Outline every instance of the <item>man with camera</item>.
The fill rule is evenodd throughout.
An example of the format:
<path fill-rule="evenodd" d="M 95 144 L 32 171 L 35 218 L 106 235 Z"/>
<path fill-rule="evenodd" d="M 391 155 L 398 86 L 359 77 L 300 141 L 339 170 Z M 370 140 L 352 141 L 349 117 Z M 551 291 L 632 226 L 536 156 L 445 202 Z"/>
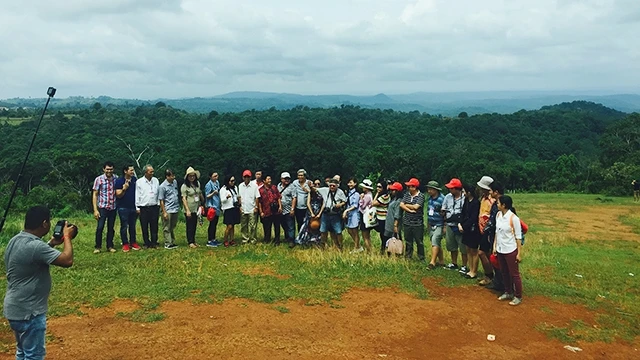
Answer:
<path fill-rule="evenodd" d="M 71 240 L 77 235 L 77 228 L 63 220 L 58 222 L 54 230 L 54 234 L 48 243 L 44 243 L 41 238 L 49 233 L 51 226 L 51 215 L 48 208 L 41 206 L 29 208 L 25 217 L 24 230 L 12 238 L 7 245 L 4 256 L 7 276 L 7 289 L 4 300 L 4 315 L 8 320 L 10 326 L 14 332 L 17 344 L 16 359 L 44 359 L 45 353 L 46 314 L 48 309 L 48 299 L 51 288 L 51 278 L 48 265 L 54 265 L 62 267 L 71 267 L 73 263 L 73 249 Z M 64 243 L 63 252 L 59 251 L 53 248 Z"/>
<path fill-rule="evenodd" d="M 329 183 L 329 190 L 324 197 L 325 209 L 321 216 L 320 233 L 321 231 L 321 241 L 324 246 L 327 242 L 327 235 L 330 231 L 332 240 L 336 247 L 341 250 L 342 248 L 342 235 L 343 225 L 341 215 L 344 208 L 347 202 L 347 198 L 343 191 L 339 190 L 339 181 L 335 179 L 331 179 Z"/>

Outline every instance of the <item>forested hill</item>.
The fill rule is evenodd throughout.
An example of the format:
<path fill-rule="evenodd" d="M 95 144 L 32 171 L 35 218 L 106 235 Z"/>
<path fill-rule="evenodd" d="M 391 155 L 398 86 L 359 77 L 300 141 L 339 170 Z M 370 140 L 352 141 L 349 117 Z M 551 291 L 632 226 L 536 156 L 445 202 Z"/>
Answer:
<path fill-rule="evenodd" d="M 164 167 L 169 167 L 182 174 L 189 165 L 205 173 L 212 171 L 239 176 L 243 169 L 263 169 L 268 175 L 305 168 L 313 178 L 340 173 L 344 178 L 354 175 L 358 177 L 380 173 L 384 178 L 405 179 L 415 176 L 424 181 L 434 179 L 442 183 L 454 176 L 466 181 L 476 181 L 483 175 L 490 175 L 506 184 L 511 189 L 539 191 L 620 192 L 629 187 L 631 178 L 638 175 L 640 157 L 634 156 L 640 144 L 640 114 L 628 115 L 590 102 L 573 102 L 505 115 L 491 114 L 468 116 L 464 113 L 452 118 L 413 112 L 401 112 L 345 106 L 313 109 L 301 106 L 288 110 L 245 111 L 240 113 L 200 114 L 177 110 L 162 103 L 133 109 L 104 107 L 97 103 L 90 109 L 51 113 L 44 121 L 25 173 L 24 191 L 30 191 L 29 196 L 18 199 L 18 207 L 34 202 L 44 202 L 56 207 L 72 204 L 88 208 L 89 189 L 104 160 L 114 160 L 117 170 L 140 155 L 140 166 L 148 162 L 156 166 L 158 176 Z M 11 180 L 16 176 L 36 125 L 36 121 L 8 122 L 0 119 L 0 135 L 4 142 L 0 150 L 0 168 L 2 179 L 0 206 L 5 206 Z"/>

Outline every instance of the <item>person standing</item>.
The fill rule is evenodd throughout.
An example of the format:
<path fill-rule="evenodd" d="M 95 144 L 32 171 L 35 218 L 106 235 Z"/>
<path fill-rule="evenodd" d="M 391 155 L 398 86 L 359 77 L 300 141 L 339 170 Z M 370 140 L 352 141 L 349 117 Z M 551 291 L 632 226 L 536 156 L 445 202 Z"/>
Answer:
<path fill-rule="evenodd" d="M 458 225 L 462 220 L 462 209 L 464 204 L 463 185 L 459 179 L 454 178 L 444 186 L 449 189 L 450 193 L 445 196 L 442 207 L 442 211 L 444 215 L 446 223 L 445 233 L 447 250 L 450 252 L 452 262 L 445 267 L 449 270 L 457 270 L 461 273 L 468 273 L 466 247 L 462 242 L 462 234 L 459 230 Z M 462 260 L 463 266 L 459 268 L 457 263 L 459 251 L 462 255 Z"/>
<path fill-rule="evenodd" d="M 466 248 L 468 259 L 468 263 L 469 271 L 462 274 L 469 279 L 477 279 L 477 271 L 479 262 L 478 251 L 480 240 L 480 234 L 478 222 L 480 210 L 480 203 L 476 195 L 476 186 L 469 184 L 464 185 L 465 194 L 465 198 L 462 211 L 462 221 L 458 225 L 458 229 L 462 234 L 462 241 Z"/>
<path fill-rule="evenodd" d="M 386 224 L 385 224 L 388 212 L 388 206 L 391 200 L 391 195 L 388 188 L 393 184 L 386 185 L 386 182 L 380 181 L 376 184 L 376 194 L 373 200 L 373 206 L 376 207 L 376 215 L 378 222 L 378 224 L 375 229 L 379 233 L 381 240 L 381 246 L 380 253 L 381 255 L 385 254 L 386 250 L 386 243 L 385 234 Z M 401 187 L 403 186 L 399 184 Z"/>
<path fill-rule="evenodd" d="M 400 204 L 400 208 L 404 211 L 403 221 L 404 229 L 404 236 L 406 243 L 406 248 L 405 257 L 411 260 L 413 253 L 413 243 L 416 243 L 419 261 L 425 261 L 425 251 L 423 242 L 424 234 L 424 205 L 425 199 L 424 195 L 418 188 L 420 184 L 418 178 L 412 178 L 404 184 L 408 187 L 408 192 L 406 192 Z"/>
<path fill-rule="evenodd" d="M 291 184 L 291 175 L 287 172 L 283 172 L 281 175 L 281 181 L 277 188 L 281 195 L 282 212 L 281 221 L 281 225 L 284 233 L 285 241 L 289 243 L 291 248 L 295 246 L 295 204 L 297 193 L 295 189 Z"/>
<path fill-rule="evenodd" d="M 522 283 L 519 268 L 519 264 L 522 259 L 522 234 L 520 220 L 513 210 L 513 202 L 511 197 L 503 195 L 499 197 L 497 202 L 499 211 L 496 217 L 496 236 L 493 249 L 493 253 L 497 255 L 502 273 L 505 292 L 497 299 L 500 301 L 511 300 L 510 305 L 514 306 L 519 305 L 522 301 Z"/>
<path fill-rule="evenodd" d="M 347 198 L 343 191 L 339 189 L 339 181 L 335 179 L 330 179 L 329 191 L 324 199 L 325 210 L 322 212 L 320 229 L 321 237 L 321 241 L 323 245 L 327 243 L 327 236 L 330 231 L 333 244 L 340 250 L 342 250 L 342 235 L 343 225 L 341 217 L 341 213 L 347 202 Z"/>
<path fill-rule="evenodd" d="M 272 178 L 268 174 L 264 179 L 263 187 L 259 188 L 260 195 L 258 205 L 259 212 L 262 220 L 264 236 L 263 242 L 268 244 L 271 243 L 271 228 L 273 227 L 274 234 L 273 243 L 275 245 L 280 245 L 280 224 L 282 212 L 281 195 L 276 186 L 272 185 Z"/>
<path fill-rule="evenodd" d="M 297 172 L 297 181 L 293 181 L 293 186 L 296 191 L 295 214 L 298 232 L 305 221 L 305 217 L 307 213 L 307 197 L 311 187 L 312 183 L 310 180 L 307 180 L 307 172 L 303 169 L 299 169 Z"/>
<path fill-rule="evenodd" d="M 136 206 L 139 215 L 144 243 L 145 248 L 149 249 L 158 247 L 158 224 L 159 210 L 158 199 L 159 183 L 158 179 L 154 177 L 154 168 L 148 164 L 143 167 L 144 176 L 136 181 Z"/>
<path fill-rule="evenodd" d="M 209 177 L 210 179 L 205 186 L 205 196 L 206 200 L 205 204 L 208 219 L 209 209 L 214 209 L 215 214 L 212 219 L 209 220 L 207 246 L 212 247 L 217 247 L 221 244 L 216 240 L 217 227 L 220 215 L 222 213 L 221 206 L 221 202 L 219 192 L 220 191 L 219 176 L 217 172 L 212 172 Z"/>
<path fill-rule="evenodd" d="M 241 213 L 241 206 L 240 199 L 238 195 L 238 188 L 235 184 L 235 176 L 226 176 L 224 184 L 220 190 L 221 206 L 223 213 L 223 223 L 226 225 L 224 237 L 224 247 L 235 246 L 234 233 L 235 229 L 234 226 L 240 223 Z"/>
<path fill-rule="evenodd" d="M 133 166 L 128 165 L 123 168 L 123 177 L 115 179 L 116 205 L 117 211 L 120 221 L 120 235 L 122 242 L 122 252 L 128 252 L 132 249 L 136 251 L 141 249 L 136 241 L 136 231 L 137 213 L 135 203 L 136 178 Z"/>
<path fill-rule="evenodd" d="M 103 166 L 103 174 L 94 179 L 92 203 L 93 203 L 94 217 L 97 221 L 97 226 L 95 236 L 95 247 L 93 253 L 97 254 L 101 252 L 103 231 L 106 223 L 107 227 L 107 234 L 106 242 L 108 251 L 113 253 L 116 252 L 113 241 L 115 233 L 114 229 L 116 213 L 116 199 L 114 169 L 114 164 L 110 161 L 106 161 Z"/>
<path fill-rule="evenodd" d="M 478 227 L 481 235 L 480 239 L 478 255 L 479 259 L 482 264 L 484 272 L 484 277 L 479 281 L 479 285 L 484 286 L 490 284 L 494 276 L 493 267 L 489 259 L 492 249 L 490 241 L 489 227 L 491 214 L 491 209 L 495 201 L 491 195 L 491 185 L 494 179 L 488 176 L 484 176 L 477 182 L 477 186 L 481 189 L 480 208 L 478 223 Z"/>
<path fill-rule="evenodd" d="M 370 210 L 373 206 L 373 198 L 372 193 L 373 187 L 372 181 L 368 179 L 364 179 L 358 186 L 364 190 L 360 195 L 360 198 L 358 207 L 360 219 L 360 228 L 364 244 L 367 251 L 369 254 L 371 251 L 371 228 L 367 227 L 364 217 L 366 212 Z"/>
<path fill-rule="evenodd" d="M 640 182 L 634 179 L 632 182 L 634 194 L 634 202 L 639 202 L 640 200 Z"/>
<path fill-rule="evenodd" d="M 189 167 L 186 171 L 183 185 L 181 187 L 182 202 L 186 220 L 186 237 L 190 248 L 195 248 L 199 246 L 196 243 L 195 238 L 198 221 L 198 210 L 200 205 L 204 203 L 204 197 L 198 180 L 200 177 L 200 172 L 191 167 Z"/>
<path fill-rule="evenodd" d="M 491 251 L 492 251 L 495 245 L 496 233 L 496 218 L 499 211 L 497 201 L 504 193 L 504 186 L 496 180 L 490 184 L 490 195 L 495 200 L 491 208 L 489 221 L 485 231 L 487 232 Z M 504 292 L 504 286 L 502 274 L 500 269 L 494 267 L 494 276 L 491 282 L 485 288 L 499 292 Z"/>
<path fill-rule="evenodd" d="M 4 300 L 3 313 L 15 335 L 16 343 L 16 359 L 44 359 L 46 352 L 45 346 L 46 316 L 48 309 L 48 300 L 51 288 L 50 264 L 67 268 L 72 266 L 74 261 L 72 241 L 78 230 L 66 222 L 63 231 L 63 236 L 59 239 L 52 237 L 47 244 L 43 242 L 41 238 L 49 233 L 51 226 L 51 215 L 48 208 L 41 206 L 37 206 L 28 209 L 25 218 L 23 231 L 13 237 L 7 245 L 4 254 L 6 273 L 7 286 Z M 59 251 L 53 248 L 64 243 L 63 252 Z"/>
<path fill-rule="evenodd" d="M 402 192 L 403 188 L 402 184 L 398 182 L 394 182 L 388 186 L 388 193 L 390 200 L 387 210 L 384 233 L 381 236 L 383 250 L 382 254 L 386 253 L 386 244 L 389 239 L 394 236 L 400 240 L 400 227 L 402 219 L 402 210 L 400 209 L 400 205 L 402 198 Z"/>
<path fill-rule="evenodd" d="M 349 189 L 347 196 L 347 207 L 343 213 L 343 219 L 348 233 L 354 241 L 354 248 L 350 253 L 359 253 L 364 251 L 364 249 L 360 244 L 359 229 L 360 217 L 358 209 L 359 206 L 360 196 L 356 188 L 358 183 L 356 179 L 352 177 L 348 180 L 347 185 Z"/>
<path fill-rule="evenodd" d="M 179 194 L 174 172 L 170 169 L 165 169 L 165 179 L 159 187 L 158 196 L 160 206 L 162 213 L 162 218 L 164 242 L 164 248 L 168 250 L 177 248 L 175 235 L 174 231 L 177 225 L 179 215 L 180 205 Z"/>
<path fill-rule="evenodd" d="M 444 266 L 443 252 L 441 243 L 444 235 L 444 218 L 441 212 L 444 197 L 441 193 L 442 189 L 437 181 L 432 180 L 427 183 L 427 192 L 429 196 L 428 201 L 428 221 L 429 237 L 431 245 L 431 260 L 428 267 L 431 271 L 438 266 Z"/>
<path fill-rule="evenodd" d="M 243 239 L 243 243 L 257 243 L 256 232 L 258 209 L 258 200 L 260 196 L 257 184 L 251 181 L 251 177 L 252 175 L 250 170 L 245 170 L 243 173 L 243 182 L 238 187 L 241 206 L 241 234 Z"/>

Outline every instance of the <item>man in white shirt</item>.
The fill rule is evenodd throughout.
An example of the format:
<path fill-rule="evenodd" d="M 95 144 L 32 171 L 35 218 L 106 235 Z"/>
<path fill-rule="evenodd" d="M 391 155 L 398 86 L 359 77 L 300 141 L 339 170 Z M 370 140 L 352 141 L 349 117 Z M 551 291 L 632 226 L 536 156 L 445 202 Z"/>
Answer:
<path fill-rule="evenodd" d="M 144 243 L 145 248 L 158 248 L 158 227 L 159 207 L 158 202 L 159 186 L 159 182 L 157 178 L 153 177 L 154 173 L 154 168 L 150 165 L 145 165 L 143 169 L 144 171 L 144 176 L 136 181 L 136 202 L 135 200 L 136 209 L 139 215 Z M 152 233 L 149 238 L 149 231 Z"/>
<path fill-rule="evenodd" d="M 244 244 L 245 242 L 257 243 L 256 231 L 257 227 L 258 205 L 258 200 L 260 197 L 258 185 L 254 182 L 251 181 L 252 173 L 248 170 L 243 171 L 243 182 L 238 186 L 239 196 L 241 204 L 241 232 Z"/>

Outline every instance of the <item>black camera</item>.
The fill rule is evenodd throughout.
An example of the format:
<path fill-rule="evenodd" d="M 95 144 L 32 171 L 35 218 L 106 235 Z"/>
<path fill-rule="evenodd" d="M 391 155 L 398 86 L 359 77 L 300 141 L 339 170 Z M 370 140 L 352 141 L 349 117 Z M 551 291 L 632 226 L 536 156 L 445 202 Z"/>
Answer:
<path fill-rule="evenodd" d="M 49 87 L 47 91 L 47 95 L 50 97 L 54 97 L 56 93 L 56 89 L 52 87 Z"/>
<path fill-rule="evenodd" d="M 241 203 L 239 201 L 235 201 L 233 204 L 234 207 L 239 208 L 241 207 Z"/>
<path fill-rule="evenodd" d="M 64 235 L 64 228 L 67 221 L 65 220 L 59 220 L 56 224 L 53 231 L 53 237 L 58 240 L 62 239 Z M 78 232 L 78 229 L 76 225 L 70 224 L 69 225 L 69 226 L 73 227 L 72 235 L 72 239 L 76 237 Z"/>

